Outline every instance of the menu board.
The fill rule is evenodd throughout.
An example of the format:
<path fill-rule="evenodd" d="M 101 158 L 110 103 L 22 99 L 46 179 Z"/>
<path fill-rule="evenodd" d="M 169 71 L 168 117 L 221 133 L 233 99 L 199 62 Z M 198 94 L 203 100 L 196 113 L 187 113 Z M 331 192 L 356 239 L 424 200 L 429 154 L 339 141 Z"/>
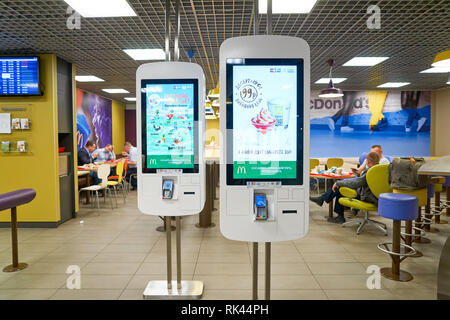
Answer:
<path fill-rule="evenodd" d="M 298 90 L 299 80 L 298 67 L 295 63 L 287 64 L 271 64 L 272 61 L 260 61 L 253 59 L 253 63 L 248 63 L 250 59 L 245 59 L 246 63 L 232 65 L 232 79 L 227 87 L 233 93 L 227 92 L 232 103 L 232 119 L 233 136 L 232 141 L 233 179 L 259 180 L 284 179 L 297 179 L 297 169 L 298 143 L 303 140 L 297 141 L 298 128 Z"/>
<path fill-rule="evenodd" d="M 141 101 L 145 104 L 145 122 L 146 160 L 146 168 L 151 169 L 174 168 L 194 168 L 194 102 L 195 104 L 194 94 L 196 89 L 194 83 L 147 83 L 143 88 L 145 101 Z"/>
<path fill-rule="evenodd" d="M 37 57 L 0 57 L 0 95 L 40 95 L 39 84 L 39 61 Z"/>

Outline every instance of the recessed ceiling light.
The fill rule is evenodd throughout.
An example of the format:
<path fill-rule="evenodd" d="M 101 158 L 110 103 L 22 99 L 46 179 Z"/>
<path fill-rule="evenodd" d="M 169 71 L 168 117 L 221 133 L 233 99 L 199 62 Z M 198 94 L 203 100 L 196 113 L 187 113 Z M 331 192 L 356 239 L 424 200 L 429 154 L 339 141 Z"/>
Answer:
<path fill-rule="evenodd" d="M 300 1 L 284 0 L 277 0 L 272 2 L 272 14 L 284 14 L 305 13 L 309 13 L 314 6 L 317 0 L 304 0 Z M 267 14 L 267 0 L 260 0 L 258 5 L 260 14 Z"/>
<path fill-rule="evenodd" d="M 108 93 L 113 94 L 118 93 L 116 94 L 123 93 L 128 93 L 130 92 L 124 89 L 101 89 L 104 91 Z"/>
<path fill-rule="evenodd" d="M 88 0 L 64 0 L 66 3 L 82 16 L 86 18 L 101 17 L 115 17 L 136 16 L 136 14 L 132 8 L 126 0 L 94 0 L 96 1 Z"/>
<path fill-rule="evenodd" d="M 388 82 L 381 85 L 379 85 L 376 87 L 383 88 L 396 88 L 405 86 L 411 84 L 408 82 Z"/>
<path fill-rule="evenodd" d="M 95 76 L 91 76 L 87 75 L 81 76 L 81 75 L 79 76 L 75 76 L 75 80 L 79 82 L 103 82 L 106 81 L 102 79 Z"/>
<path fill-rule="evenodd" d="M 136 97 L 126 97 L 125 100 L 130 101 L 136 101 Z"/>
<path fill-rule="evenodd" d="M 433 67 L 422 71 L 419 73 L 449 73 L 450 71 L 450 66 L 446 67 Z"/>
<path fill-rule="evenodd" d="M 328 84 L 330 80 L 330 78 L 322 78 L 318 80 L 314 83 L 317 84 Z M 332 78 L 332 82 L 336 84 L 339 83 L 343 82 L 344 81 L 348 79 L 346 78 Z"/>
<path fill-rule="evenodd" d="M 388 57 L 355 57 L 342 65 L 345 66 L 373 66 L 382 62 L 390 58 Z"/>
<path fill-rule="evenodd" d="M 125 49 L 127 50 L 122 50 L 135 60 L 165 60 L 165 54 L 164 50 L 160 49 Z"/>

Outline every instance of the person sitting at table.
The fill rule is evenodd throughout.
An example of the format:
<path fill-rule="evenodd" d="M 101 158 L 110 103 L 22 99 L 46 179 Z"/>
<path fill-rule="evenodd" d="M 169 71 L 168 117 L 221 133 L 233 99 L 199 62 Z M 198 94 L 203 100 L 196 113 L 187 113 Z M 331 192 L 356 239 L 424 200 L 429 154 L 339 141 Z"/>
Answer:
<path fill-rule="evenodd" d="M 375 153 L 379 154 L 380 158 L 379 164 L 389 164 L 390 162 L 387 158 L 383 157 L 383 151 L 381 145 L 373 145 L 371 148 L 371 152 L 377 152 Z M 362 172 L 368 169 L 367 164 L 367 160 L 363 160 L 365 161 L 360 165 L 360 167 L 356 169 L 354 168 L 351 169 L 353 173 L 357 176 L 360 176 Z"/>
<path fill-rule="evenodd" d="M 327 222 L 338 223 L 345 223 L 344 212 L 345 207 L 339 203 L 339 198 L 343 196 L 339 192 L 339 187 L 347 187 L 357 191 L 357 195 L 356 199 L 372 203 L 377 204 L 378 200 L 372 193 L 366 181 L 366 174 L 369 168 L 380 163 L 380 155 L 376 152 L 369 152 L 366 157 L 366 169 L 362 172 L 360 177 L 348 179 L 339 180 L 326 192 L 323 195 L 315 197 L 310 197 L 310 200 L 322 207 L 324 201 L 329 203 L 335 198 L 334 212 L 338 214 L 338 216 L 334 218 L 329 218 Z"/>
<path fill-rule="evenodd" d="M 122 152 L 123 157 L 128 157 L 128 165 L 127 174 L 125 178 L 125 179 L 131 183 L 132 189 L 133 190 L 137 189 L 137 179 L 132 179 L 130 178 L 132 174 L 136 174 L 137 172 L 137 167 L 138 153 L 137 148 L 133 146 L 130 142 L 126 142 L 124 145 L 124 152 Z"/>
<path fill-rule="evenodd" d="M 80 166 L 91 163 L 98 157 L 98 153 L 95 152 L 96 148 L 96 144 L 92 141 L 90 140 L 86 142 L 85 146 L 78 151 L 78 166 Z"/>
<path fill-rule="evenodd" d="M 113 151 L 113 146 L 112 144 L 108 144 L 103 148 L 98 149 L 94 152 L 98 154 L 98 155 L 94 162 L 103 162 L 113 160 L 117 159 L 116 158 L 115 154 Z"/>

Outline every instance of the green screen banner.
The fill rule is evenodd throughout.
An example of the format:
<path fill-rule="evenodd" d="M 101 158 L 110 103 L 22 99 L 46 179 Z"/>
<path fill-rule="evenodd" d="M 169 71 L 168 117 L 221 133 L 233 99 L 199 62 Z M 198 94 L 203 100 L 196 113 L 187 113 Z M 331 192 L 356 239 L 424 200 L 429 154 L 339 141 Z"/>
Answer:
<path fill-rule="evenodd" d="M 176 157 L 168 155 L 153 155 L 147 157 L 147 168 L 194 168 L 194 155 L 186 156 L 176 156 Z"/>
<path fill-rule="evenodd" d="M 296 179 L 296 169 L 297 165 L 296 161 L 263 162 L 241 162 L 235 161 L 233 164 L 233 177 L 236 179 L 259 179 L 263 178 L 272 179 Z"/>

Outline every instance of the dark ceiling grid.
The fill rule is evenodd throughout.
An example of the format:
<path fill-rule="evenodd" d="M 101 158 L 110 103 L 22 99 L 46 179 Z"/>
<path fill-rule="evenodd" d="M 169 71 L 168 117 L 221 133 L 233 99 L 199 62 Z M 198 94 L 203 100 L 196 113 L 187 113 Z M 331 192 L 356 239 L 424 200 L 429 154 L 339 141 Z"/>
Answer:
<path fill-rule="evenodd" d="M 328 68 L 324 61 L 331 57 L 338 61 L 333 73 L 334 77 L 344 76 L 349 79 L 338 86 L 344 89 L 374 89 L 383 81 L 403 80 L 413 82 L 407 89 L 435 89 L 444 87 L 449 74 L 420 74 L 419 72 L 429 67 L 436 53 L 448 49 L 450 41 L 450 0 L 318 0 L 312 11 L 307 14 L 274 15 L 274 34 L 299 36 L 307 40 L 311 48 L 311 81 L 327 76 Z M 76 64 L 78 73 L 95 75 L 106 79 L 105 83 L 78 83 L 81 88 L 113 98 L 121 99 L 122 95 L 108 95 L 100 90 L 106 87 L 121 87 L 135 93 L 135 70 L 143 61 L 134 61 L 121 50 L 127 48 L 164 47 L 164 0 L 129 0 L 139 17 L 115 18 L 82 18 L 82 30 L 66 29 L 67 4 L 62 0 L 0 0 L 0 52 L 5 54 L 34 53 L 53 53 Z M 218 76 L 217 63 L 219 56 L 219 46 L 224 40 L 233 36 L 253 34 L 253 0 L 181 0 L 180 60 L 187 61 L 187 50 L 194 49 L 195 55 L 192 61 L 201 65 L 205 72 L 208 90 L 216 86 Z M 342 67 L 343 63 L 358 55 L 386 55 L 391 59 L 372 67 Z M 382 10 L 382 30 L 370 30 L 366 28 L 367 8 L 371 4 L 378 4 Z M 264 34 L 266 29 L 266 15 L 259 15 L 259 34 Z M 312 88 L 316 89 L 325 86 L 312 83 Z M 174 32 L 174 22 L 170 29 Z"/>

